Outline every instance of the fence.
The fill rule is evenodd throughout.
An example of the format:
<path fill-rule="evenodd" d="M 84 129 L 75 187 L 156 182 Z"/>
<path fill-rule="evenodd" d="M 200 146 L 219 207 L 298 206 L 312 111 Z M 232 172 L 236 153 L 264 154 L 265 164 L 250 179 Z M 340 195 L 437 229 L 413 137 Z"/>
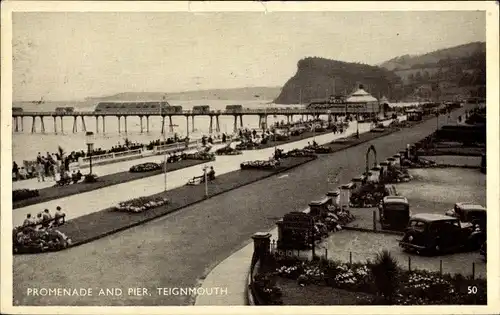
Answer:
<path fill-rule="evenodd" d="M 109 161 L 121 159 L 127 157 L 136 156 L 140 156 L 142 153 L 142 149 L 137 149 L 133 150 L 130 150 L 121 152 L 104 154 L 100 155 L 92 156 L 92 163 L 95 164 L 100 164 Z M 83 157 L 78 160 L 79 167 L 86 166 L 90 163 L 90 157 Z"/>
<path fill-rule="evenodd" d="M 392 255 L 397 261 L 400 268 L 405 271 L 425 270 L 439 273 L 440 275 L 447 274 L 460 274 L 464 276 L 468 276 L 472 279 L 482 278 L 486 279 L 486 264 L 473 261 L 468 263 L 461 261 L 457 261 L 456 258 L 449 260 L 444 257 L 433 257 L 412 255 L 402 252 L 390 251 Z M 350 264 L 372 262 L 376 259 L 378 252 L 368 251 L 361 252 L 341 250 L 334 250 L 330 248 L 320 247 L 317 245 L 315 249 L 315 255 L 328 261 L 333 261 L 346 263 Z M 275 240 L 270 245 L 270 252 L 278 256 L 311 261 L 313 258 L 312 249 L 302 250 L 282 250 L 277 248 Z"/>

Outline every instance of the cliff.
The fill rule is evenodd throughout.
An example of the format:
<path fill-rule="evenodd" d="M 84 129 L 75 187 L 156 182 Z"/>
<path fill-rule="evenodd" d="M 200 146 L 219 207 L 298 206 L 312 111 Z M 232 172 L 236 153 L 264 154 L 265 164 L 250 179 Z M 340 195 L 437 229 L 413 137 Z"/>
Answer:
<path fill-rule="evenodd" d="M 309 57 L 299 61 L 297 65 L 297 71 L 295 75 L 286 82 L 280 94 L 274 101 L 276 104 L 297 104 L 301 102 L 305 104 L 314 99 L 322 98 L 326 98 L 333 94 L 338 94 L 351 93 L 359 84 L 363 84 L 366 90 L 376 97 L 385 95 L 391 98 L 399 98 L 400 96 L 396 87 L 401 81 L 399 77 L 392 72 L 379 67 L 358 63 L 350 63 L 322 58 L 314 57 Z"/>

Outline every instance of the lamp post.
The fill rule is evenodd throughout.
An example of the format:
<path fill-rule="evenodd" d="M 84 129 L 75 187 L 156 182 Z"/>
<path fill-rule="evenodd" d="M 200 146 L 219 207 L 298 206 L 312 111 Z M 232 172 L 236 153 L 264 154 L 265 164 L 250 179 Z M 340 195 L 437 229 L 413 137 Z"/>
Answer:
<path fill-rule="evenodd" d="M 164 146 L 166 144 L 166 140 L 164 126 L 164 120 L 162 115 L 163 113 L 162 109 L 165 102 L 166 96 L 164 95 L 160 104 L 160 116 L 162 119 L 163 140 L 163 142 Z M 163 162 L 164 168 L 164 190 L 166 193 L 167 189 L 167 150 L 165 150 L 164 153 L 164 164 Z"/>
<path fill-rule="evenodd" d="M 92 157 L 94 142 L 94 133 L 92 132 L 86 132 L 86 142 L 88 150 L 89 160 L 89 175 L 92 175 Z"/>
<path fill-rule="evenodd" d="M 203 168 L 204 174 L 205 192 L 205 198 L 208 198 L 208 188 L 207 173 L 207 169 L 209 168 L 208 166 L 204 166 Z"/>
<path fill-rule="evenodd" d="M 356 138 L 359 138 L 359 108 L 356 104 L 356 110 L 357 108 L 356 114 L 357 112 L 356 121 Z"/>

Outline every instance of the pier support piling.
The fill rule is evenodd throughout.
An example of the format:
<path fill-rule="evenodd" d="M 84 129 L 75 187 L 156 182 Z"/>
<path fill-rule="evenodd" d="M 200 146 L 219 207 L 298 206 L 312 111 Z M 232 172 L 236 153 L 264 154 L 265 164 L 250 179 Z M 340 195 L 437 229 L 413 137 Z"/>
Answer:
<path fill-rule="evenodd" d="M 146 130 L 148 134 L 150 132 L 149 123 L 149 116 L 146 116 Z"/>
<path fill-rule="evenodd" d="M 118 120 L 118 134 L 122 133 L 121 132 L 121 116 L 117 116 Z"/>
<path fill-rule="evenodd" d="M 194 121 L 195 117 L 194 115 L 190 116 L 192 117 L 192 132 L 195 132 L 195 119 Z"/>
<path fill-rule="evenodd" d="M 99 116 L 95 116 L 96 122 L 96 133 L 99 133 L 99 121 L 98 120 Z"/>
<path fill-rule="evenodd" d="M 80 116 L 81 118 L 83 131 L 85 132 L 87 131 L 85 122 L 84 117 L 85 116 Z"/>
<path fill-rule="evenodd" d="M 210 115 L 210 121 L 209 130 L 209 134 L 212 134 L 213 132 L 213 117 L 214 116 Z"/>
<path fill-rule="evenodd" d="M 24 117 L 22 116 L 20 117 L 21 127 L 21 131 L 24 131 Z"/>
<path fill-rule="evenodd" d="M 189 137 L 189 116 L 185 116 L 186 118 L 186 127 L 187 137 Z"/>
<path fill-rule="evenodd" d="M 172 134 L 174 132 L 174 128 L 172 120 L 172 116 L 169 116 L 169 130 Z"/>
<path fill-rule="evenodd" d="M 36 116 L 32 116 L 32 124 L 31 133 L 35 133 L 36 132 L 35 123 Z"/>
<path fill-rule="evenodd" d="M 72 130 L 74 134 L 75 133 L 77 132 L 77 116 L 72 116 L 74 117 L 73 128 Z"/>
<path fill-rule="evenodd" d="M 127 117 L 129 116 L 124 116 L 124 120 L 125 130 L 125 134 L 129 133 L 128 132 L 127 127 Z"/>
<path fill-rule="evenodd" d="M 243 115 L 240 115 L 240 125 L 242 129 L 243 127 Z"/>
<path fill-rule="evenodd" d="M 43 116 L 40 116 L 41 124 L 41 132 L 44 133 L 45 133 L 44 121 Z"/>
<path fill-rule="evenodd" d="M 143 116 L 139 116 L 140 120 L 140 132 L 142 135 L 143 131 Z"/>
<path fill-rule="evenodd" d="M 161 130 L 161 134 L 164 134 L 164 128 L 165 120 L 165 116 L 162 116 L 162 123 Z"/>
<path fill-rule="evenodd" d="M 233 130 L 235 134 L 236 133 L 238 129 L 237 126 L 237 115 L 235 115 L 234 118 L 234 126 Z"/>
<path fill-rule="evenodd" d="M 63 116 L 60 116 L 61 130 L 61 134 L 64 134 L 63 121 Z"/>
<path fill-rule="evenodd" d="M 18 117 L 14 117 L 13 119 L 14 127 L 15 132 L 18 132 L 19 131 L 18 126 Z"/>
<path fill-rule="evenodd" d="M 54 133 L 57 134 L 57 129 L 56 120 L 56 116 L 53 116 L 53 121 L 54 129 Z"/>
<path fill-rule="evenodd" d="M 106 131 L 105 126 L 105 120 L 106 116 L 102 116 L 103 129 L 103 133 L 104 135 Z"/>
<path fill-rule="evenodd" d="M 217 114 L 216 119 L 216 132 L 219 133 L 220 133 L 220 128 L 219 117 Z"/>

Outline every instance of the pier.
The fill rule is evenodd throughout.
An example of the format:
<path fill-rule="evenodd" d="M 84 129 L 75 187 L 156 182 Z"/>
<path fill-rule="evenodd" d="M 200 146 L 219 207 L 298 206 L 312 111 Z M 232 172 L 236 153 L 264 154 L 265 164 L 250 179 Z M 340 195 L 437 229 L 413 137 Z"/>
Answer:
<path fill-rule="evenodd" d="M 94 111 L 76 111 L 72 108 L 58 108 L 54 111 L 34 111 L 30 112 L 24 111 L 20 108 L 13 108 L 12 114 L 14 132 L 24 131 L 24 117 L 31 118 L 32 122 L 31 132 L 36 133 L 35 121 L 39 118 L 41 122 L 41 133 L 45 133 L 44 117 L 53 117 L 54 133 L 58 133 L 56 121 L 60 117 L 60 132 L 64 134 L 63 117 L 73 117 L 72 133 L 78 133 L 77 120 L 80 119 L 82 123 L 82 133 L 87 131 L 84 117 L 94 117 L 96 121 L 96 133 L 106 133 L 106 117 L 116 117 L 118 121 L 118 133 L 127 133 L 127 117 L 136 116 L 140 118 L 140 131 L 144 132 L 143 117 L 146 121 L 145 132 L 150 133 L 149 117 L 158 116 L 162 118 L 161 134 L 165 133 L 165 119 L 169 118 L 169 131 L 173 132 L 172 116 L 182 116 L 186 118 L 186 129 L 188 133 L 195 130 L 195 116 L 210 116 L 209 133 L 220 132 L 219 116 L 234 116 L 233 132 L 236 131 L 243 126 L 243 117 L 251 115 L 259 116 L 259 128 L 268 127 L 267 120 L 268 116 L 285 116 L 288 123 L 293 121 L 294 116 L 317 118 L 321 115 L 328 115 L 329 121 L 341 115 L 352 114 L 373 114 L 374 112 L 361 111 L 351 104 L 349 106 L 326 109 L 288 108 L 273 107 L 252 109 L 244 108 L 240 105 L 228 105 L 225 110 L 211 110 L 208 105 L 194 106 L 192 110 L 183 110 L 181 106 L 165 106 L 157 102 L 153 104 L 159 104 L 158 109 L 153 105 L 145 105 L 149 102 L 133 103 L 140 105 L 128 106 L 123 103 L 113 103 L 117 106 L 111 106 L 107 103 L 100 103 Z M 102 132 L 99 127 L 99 120 L 100 116 L 102 121 Z M 122 117 L 124 130 L 122 130 Z"/>

